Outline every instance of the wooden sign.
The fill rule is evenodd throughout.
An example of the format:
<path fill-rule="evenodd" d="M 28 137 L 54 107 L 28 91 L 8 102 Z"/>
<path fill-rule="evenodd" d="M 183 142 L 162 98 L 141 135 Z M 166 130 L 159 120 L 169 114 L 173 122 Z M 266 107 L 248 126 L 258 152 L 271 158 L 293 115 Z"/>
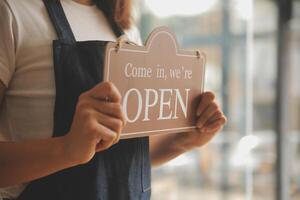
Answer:
<path fill-rule="evenodd" d="M 121 43 L 111 42 L 107 44 L 105 63 L 104 76 L 104 80 L 113 82 L 120 91 L 122 98 L 122 103 L 127 123 L 121 135 L 122 139 L 146 136 L 156 134 L 186 132 L 195 129 L 196 115 L 196 108 L 199 101 L 197 97 L 203 92 L 205 76 L 205 57 L 203 53 L 196 51 L 180 50 L 175 35 L 168 27 L 159 27 L 152 32 L 146 42 L 146 46 L 139 46 L 128 43 Z"/>

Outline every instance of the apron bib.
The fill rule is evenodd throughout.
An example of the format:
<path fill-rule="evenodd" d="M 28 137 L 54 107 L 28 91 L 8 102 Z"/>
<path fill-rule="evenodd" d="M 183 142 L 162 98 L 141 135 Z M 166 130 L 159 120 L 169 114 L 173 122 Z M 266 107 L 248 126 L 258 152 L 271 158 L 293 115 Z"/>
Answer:
<path fill-rule="evenodd" d="M 151 171 L 149 153 L 149 138 L 145 137 L 121 141 L 107 150 L 96 154 L 92 160 L 86 164 L 70 168 L 31 182 L 17 200 L 149 200 L 151 195 L 150 184 Z M 70 128 L 78 99 L 80 94 L 90 89 L 103 80 L 103 69 L 105 49 L 107 41 L 89 41 L 77 42 L 72 31 L 59 0 L 44 0 L 49 16 L 53 24 L 58 36 L 57 40 L 53 41 L 53 49 L 56 93 L 54 117 L 53 137 L 58 137 L 67 134 Z M 117 37 L 121 36 L 124 32 L 115 22 L 109 21 Z"/>

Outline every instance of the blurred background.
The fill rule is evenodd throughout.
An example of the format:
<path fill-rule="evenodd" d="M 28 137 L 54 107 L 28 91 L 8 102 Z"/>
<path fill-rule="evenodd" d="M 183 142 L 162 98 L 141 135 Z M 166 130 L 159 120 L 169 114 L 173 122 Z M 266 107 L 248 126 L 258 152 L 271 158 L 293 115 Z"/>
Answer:
<path fill-rule="evenodd" d="M 178 40 L 182 48 L 193 49 L 198 48 L 206 53 L 208 62 L 207 66 L 206 89 L 216 92 L 223 109 L 229 120 L 228 124 L 224 129 L 210 144 L 183 155 L 161 167 L 153 169 L 152 200 L 244 200 L 274 200 L 300 200 L 300 47 L 300 1 L 294 0 L 135 0 L 135 19 L 144 41 L 153 28 L 159 26 L 166 25 L 172 28 L 178 36 Z"/>

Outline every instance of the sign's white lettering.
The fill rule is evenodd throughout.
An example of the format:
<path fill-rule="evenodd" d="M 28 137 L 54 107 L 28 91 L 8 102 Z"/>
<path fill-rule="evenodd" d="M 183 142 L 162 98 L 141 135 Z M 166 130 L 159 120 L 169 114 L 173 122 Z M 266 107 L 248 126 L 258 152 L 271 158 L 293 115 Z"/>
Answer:
<path fill-rule="evenodd" d="M 132 78 L 130 77 L 137 78 L 150 78 L 152 74 L 152 70 L 151 68 L 139 67 L 134 67 L 132 63 L 127 63 L 125 67 L 125 76 L 128 78 Z"/>
<path fill-rule="evenodd" d="M 105 61 L 104 79 L 113 82 L 121 92 L 123 109 L 127 123 L 121 135 L 122 139 L 137 137 L 141 137 L 161 133 L 170 133 L 187 131 L 195 129 L 196 109 L 198 97 L 203 91 L 204 83 L 205 61 L 205 57 L 202 53 L 194 51 L 180 50 L 174 33 L 169 28 L 161 27 L 153 31 L 149 37 L 145 46 L 137 46 L 124 43 L 120 48 L 116 48 L 117 44 L 112 42 L 107 45 L 107 51 Z"/>
<path fill-rule="evenodd" d="M 123 98 L 123 108 L 125 115 L 125 117 L 128 123 L 133 123 L 139 120 L 141 117 L 143 117 L 142 121 L 146 121 L 155 120 L 149 118 L 149 111 L 153 108 L 157 106 L 159 107 L 159 112 L 155 118 L 157 120 L 178 119 L 178 112 L 182 112 L 184 117 L 187 118 L 189 94 L 190 89 L 185 89 L 184 97 L 181 93 L 179 89 L 161 89 L 157 90 L 153 89 L 144 89 L 142 92 L 135 88 L 130 88 L 125 94 Z M 128 116 L 128 108 L 130 103 L 129 99 L 134 99 L 137 103 L 135 106 L 135 112 L 132 116 Z M 143 116 L 140 115 L 143 113 L 145 114 Z"/>

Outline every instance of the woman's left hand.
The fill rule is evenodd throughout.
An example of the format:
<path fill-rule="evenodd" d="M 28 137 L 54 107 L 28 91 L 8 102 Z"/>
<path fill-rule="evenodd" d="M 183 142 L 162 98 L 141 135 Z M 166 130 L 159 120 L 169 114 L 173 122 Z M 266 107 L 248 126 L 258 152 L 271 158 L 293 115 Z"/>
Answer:
<path fill-rule="evenodd" d="M 180 138 L 178 142 L 182 144 L 184 149 L 189 150 L 196 147 L 199 147 L 209 142 L 213 138 L 216 133 L 222 129 L 225 124 L 226 124 L 227 120 L 219 106 L 215 101 L 215 95 L 211 92 L 204 92 L 200 97 L 200 102 L 198 106 L 196 114 L 197 116 L 197 124 L 196 122 L 197 129 L 193 131 L 188 133 L 184 133 L 180 134 Z"/>

